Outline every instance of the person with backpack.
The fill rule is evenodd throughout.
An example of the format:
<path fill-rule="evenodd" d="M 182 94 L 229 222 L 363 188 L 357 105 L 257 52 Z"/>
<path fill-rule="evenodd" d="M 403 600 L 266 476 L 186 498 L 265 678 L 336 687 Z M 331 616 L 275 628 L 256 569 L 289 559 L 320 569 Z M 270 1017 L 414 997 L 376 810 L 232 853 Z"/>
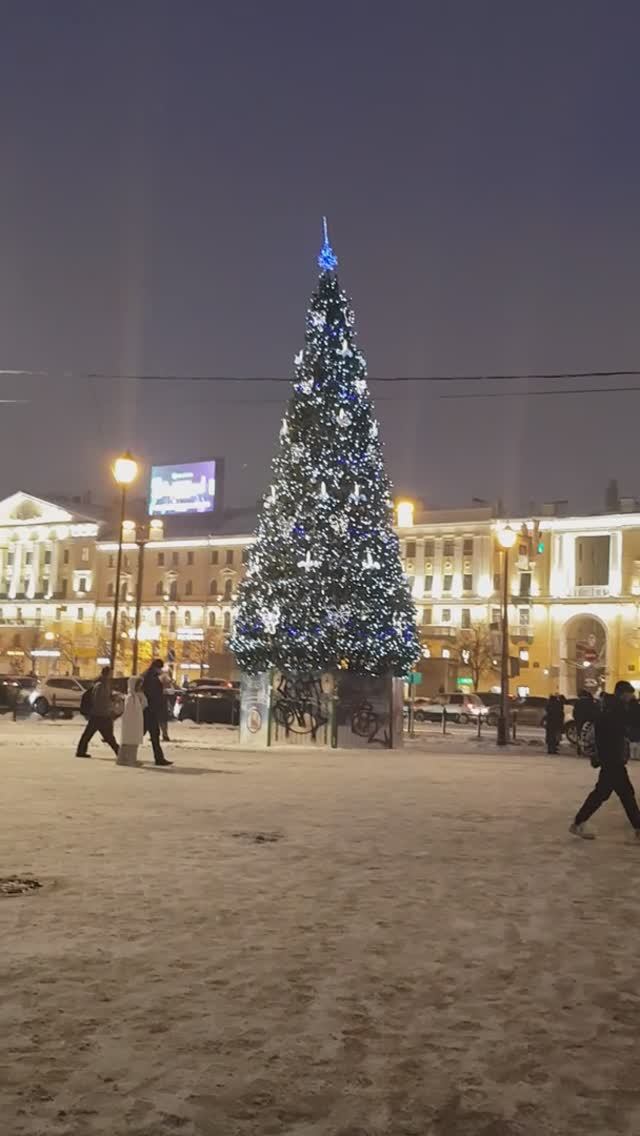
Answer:
<path fill-rule="evenodd" d="M 144 732 L 149 734 L 153 750 L 155 765 L 167 767 L 173 764 L 164 755 L 160 741 L 160 733 L 162 717 L 164 712 L 165 696 L 160 677 L 164 664 L 162 659 L 154 659 L 145 673 L 143 679 L 142 690 L 146 698 L 147 703 L 144 713 Z"/>
<path fill-rule="evenodd" d="M 119 749 L 113 731 L 114 710 L 112 686 L 112 672 L 110 666 L 104 666 L 98 681 L 83 696 L 81 704 L 81 711 L 88 714 L 88 722 L 77 744 L 76 757 L 90 758 L 87 748 L 90 741 L 95 733 L 99 733 L 117 756 Z"/>
<path fill-rule="evenodd" d="M 578 811 L 570 828 L 572 834 L 583 839 L 594 839 L 594 834 L 585 828 L 585 824 L 612 794 L 616 793 L 634 830 L 636 838 L 640 839 L 640 810 L 626 766 L 628 759 L 629 705 L 635 697 L 634 689 L 629 682 L 622 680 L 615 685 L 614 695 L 604 695 L 602 709 L 594 723 L 585 723 L 581 736 L 581 744 L 586 755 L 590 757 L 592 766 L 601 768 L 597 783 Z"/>

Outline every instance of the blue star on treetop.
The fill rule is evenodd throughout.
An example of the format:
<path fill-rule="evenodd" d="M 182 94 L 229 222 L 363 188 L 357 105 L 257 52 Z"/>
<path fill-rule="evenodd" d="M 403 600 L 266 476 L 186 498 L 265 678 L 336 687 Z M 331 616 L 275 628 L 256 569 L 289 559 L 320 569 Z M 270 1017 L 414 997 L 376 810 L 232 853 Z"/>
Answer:
<path fill-rule="evenodd" d="M 323 244 L 317 260 L 318 266 L 324 271 L 334 271 L 338 265 L 338 260 L 329 242 L 327 223 L 326 217 L 323 217 Z"/>

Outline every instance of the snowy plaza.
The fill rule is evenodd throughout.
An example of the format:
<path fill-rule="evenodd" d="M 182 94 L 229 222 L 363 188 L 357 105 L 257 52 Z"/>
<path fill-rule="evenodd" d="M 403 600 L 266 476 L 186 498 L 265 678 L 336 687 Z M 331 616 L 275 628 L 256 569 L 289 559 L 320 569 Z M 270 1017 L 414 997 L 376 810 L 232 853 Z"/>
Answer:
<path fill-rule="evenodd" d="M 91 762 L 72 758 L 78 723 L 2 723 L 0 729 L 3 778 L 2 874 L 33 875 L 44 885 L 36 894 L 0 899 L 2 946 L 2 1132 L 10 1136 L 380 1136 L 539 1136 L 543 1133 L 638 1136 L 637 858 L 640 854 L 615 801 L 593 823 L 600 839 L 590 844 L 569 838 L 566 826 L 593 779 L 588 763 L 531 750 L 503 755 L 432 749 L 422 742 L 397 753 L 283 750 L 240 752 L 222 731 L 178 728 L 171 770 L 118 768 L 98 741 Z"/>

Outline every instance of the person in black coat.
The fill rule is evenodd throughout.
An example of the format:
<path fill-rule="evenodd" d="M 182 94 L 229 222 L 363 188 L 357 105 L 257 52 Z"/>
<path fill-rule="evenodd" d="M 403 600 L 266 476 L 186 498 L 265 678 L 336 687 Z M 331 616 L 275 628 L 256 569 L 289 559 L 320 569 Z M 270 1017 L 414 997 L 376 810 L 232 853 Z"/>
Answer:
<path fill-rule="evenodd" d="M 579 694 L 578 698 L 574 706 L 573 718 L 575 723 L 577 739 L 577 753 L 581 753 L 580 735 L 583 727 L 587 722 L 595 722 L 598 712 L 598 707 L 592 694 L 586 690 L 582 690 Z"/>
<path fill-rule="evenodd" d="M 144 732 L 149 734 L 153 750 L 155 764 L 159 766 L 169 766 L 174 763 L 165 758 L 160 741 L 160 732 L 164 711 L 164 688 L 160 678 L 164 664 L 162 659 L 154 659 L 144 676 L 142 688 L 147 700 L 147 706 L 144 711 Z"/>
<path fill-rule="evenodd" d="M 545 730 L 547 749 L 548 754 L 557 754 L 558 750 L 558 746 L 564 729 L 564 703 L 558 695 L 551 695 L 547 702 L 545 716 Z"/>
<path fill-rule="evenodd" d="M 629 729 L 630 725 L 630 706 L 636 695 L 629 681 L 622 680 L 616 684 L 614 695 L 604 695 L 601 713 L 595 719 L 595 736 L 600 772 L 596 785 L 579 810 L 570 829 L 571 833 L 584 839 L 593 839 L 594 835 L 583 828 L 586 822 L 615 791 L 637 836 L 640 840 L 640 812 L 633 787 L 627 771 Z"/>

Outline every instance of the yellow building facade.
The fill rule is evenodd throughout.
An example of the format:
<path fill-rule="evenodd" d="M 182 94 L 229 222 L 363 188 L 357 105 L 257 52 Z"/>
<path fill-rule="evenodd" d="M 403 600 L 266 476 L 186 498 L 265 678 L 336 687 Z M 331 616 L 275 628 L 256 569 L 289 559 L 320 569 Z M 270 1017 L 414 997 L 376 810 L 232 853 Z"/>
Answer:
<path fill-rule="evenodd" d="M 511 686 L 542 696 L 558 689 L 570 697 L 579 689 L 626 678 L 640 686 L 640 512 L 603 515 L 522 517 L 508 519 L 517 536 L 508 564 L 509 654 L 513 671 Z M 117 548 L 102 518 L 19 492 L 0 502 L 0 671 L 92 675 L 108 654 L 112 628 Z M 488 690 L 499 683 L 500 624 L 504 560 L 497 533 L 507 521 L 494 519 L 489 508 L 422 512 L 406 501 L 398 510 L 398 533 L 403 563 L 415 603 L 423 650 L 423 693 L 466 685 L 475 677 L 477 689 Z M 153 523 L 139 544 L 133 526 L 124 529 L 117 669 L 127 673 L 132 660 L 138 568 L 143 559 L 143 575 L 139 646 L 140 668 L 156 653 L 170 658 L 180 679 L 196 672 L 231 678 L 235 665 L 224 644 L 232 625 L 235 598 L 253 536 L 242 532 L 167 537 L 161 524 Z"/>

